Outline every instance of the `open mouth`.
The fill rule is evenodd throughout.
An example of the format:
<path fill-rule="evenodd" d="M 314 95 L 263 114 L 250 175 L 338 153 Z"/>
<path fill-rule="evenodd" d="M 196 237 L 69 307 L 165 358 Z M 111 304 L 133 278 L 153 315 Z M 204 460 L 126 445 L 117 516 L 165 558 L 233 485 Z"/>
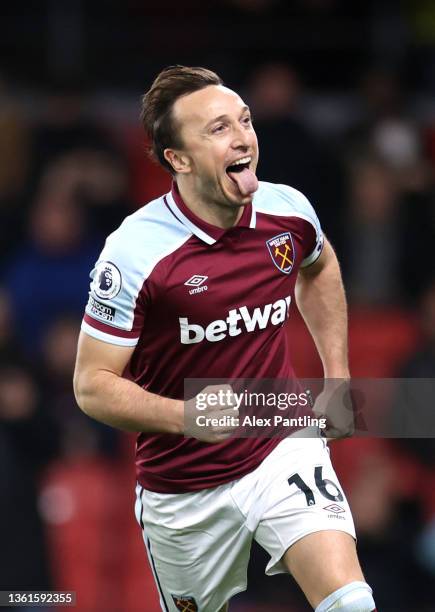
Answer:
<path fill-rule="evenodd" d="M 226 168 L 226 174 L 237 187 L 239 192 L 243 196 L 251 196 L 258 189 L 258 181 L 254 173 L 249 167 L 252 161 L 252 156 L 246 156 L 235 161 Z"/>
<path fill-rule="evenodd" d="M 232 179 L 231 174 L 234 173 L 241 173 L 244 169 L 248 169 L 252 159 L 251 157 L 247 157 L 240 159 L 235 162 L 226 168 L 226 172 Z"/>

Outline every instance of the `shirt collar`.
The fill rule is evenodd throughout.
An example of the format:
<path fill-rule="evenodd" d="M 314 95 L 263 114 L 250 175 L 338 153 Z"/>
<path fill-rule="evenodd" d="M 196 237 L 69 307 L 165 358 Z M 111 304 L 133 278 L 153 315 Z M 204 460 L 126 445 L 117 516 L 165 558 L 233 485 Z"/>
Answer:
<path fill-rule="evenodd" d="M 231 228 L 225 229 L 215 226 L 201 219 L 190 210 L 183 200 L 179 191 L 177 184 L 173 181 L 171 192 L 165 197 L 165 201 L 175 216 L 196 236 L 208 244 L 213 244 L 223 236 Z M 255 228 L 256 224 L 256 216 L 255 211 L 251 203 L 244 208 L 241 218 L 235 227 Z"/>

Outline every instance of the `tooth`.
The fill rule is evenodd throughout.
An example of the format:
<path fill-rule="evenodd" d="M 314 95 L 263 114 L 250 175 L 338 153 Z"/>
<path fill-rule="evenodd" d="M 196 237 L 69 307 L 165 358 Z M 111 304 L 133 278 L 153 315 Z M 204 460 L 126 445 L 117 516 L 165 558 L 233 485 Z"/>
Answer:
<path fill-rule="evenodd" d="M 234 164 L 234 165 L 238 165 L 248 163 L 250 163 L 251 159 L 250 157 L 246 157 L 235 161 Z"/>

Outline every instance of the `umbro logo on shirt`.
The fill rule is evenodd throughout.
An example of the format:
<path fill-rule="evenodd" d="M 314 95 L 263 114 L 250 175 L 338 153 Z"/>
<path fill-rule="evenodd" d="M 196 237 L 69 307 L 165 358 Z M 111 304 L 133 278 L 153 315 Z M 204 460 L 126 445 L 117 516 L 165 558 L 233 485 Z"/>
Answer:
<path fill-rule="evenodd" d="M 208 286 L 202 284 L 207 280 L 208 276 L 200 275 L 194 275 L 188 279 L 188 280 L 183 284 L 187 286 L 194 287 L 193 289 L 189 290 L 189 294 L 193 294 L 200 293 L 207 290 Z"/>

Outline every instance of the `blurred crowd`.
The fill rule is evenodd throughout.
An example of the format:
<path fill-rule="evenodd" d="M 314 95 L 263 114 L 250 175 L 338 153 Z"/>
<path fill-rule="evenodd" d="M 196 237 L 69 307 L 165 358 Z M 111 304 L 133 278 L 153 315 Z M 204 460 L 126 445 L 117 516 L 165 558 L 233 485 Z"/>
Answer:
<path fill-rule="evenodd" d="M 58 474 L 71 475 L 78 466 L 111 476 L 125 463 L 131 465 L 126 475 L 133 496 L 132 439 L 86 418 L 77 407 L 72 393 L 72 377 L 78 332 L 88 290 L 89 274 L 106 238 L 128 213 L 169 188 L 170 178 L 146 157 L 146 147 L 138 119 L 130 112 L 108 113 L 107 105 L 77 88 L 58 84 L 26 103 L 5 78 L 0 81 L 0 486 L 2 502 L 0 512 L 0 589 L 81 588 L 80 584 L 67 584 L 59 566 L 66 555 L 57 528 L 67 529 L 74 510 L 64 493 L 68 486 Z M 393 330 L 387 341 L 391 352 L 378 371 L 360 357 L 358 376 L 435 378 L 435 115 L 423 113 L 410 93 L 404 91 L 398 74 L 381 66 L 370 67 L 352 90 L 326 100 L 304 87 L 299 73 L 287 63 L 273 62 L 257 66 L 246 78 L 240 91 L 251 107 L 260 146 L 259 179 L 289 184 L 301 190 L 311 200 L 342 264 L 352 317 L 365 313 L 372 324 L 361 332 L 371 339 L 370 353 L 377 354 L 377 341 L 395 320 L 408 329 L 413 339 L 403 346 Z M 336 466 L 348 494 L 359 532 L 361 558 L 380 610 L 424 612 L 433 609 L 435 569 L 435 445 L 422 434 L 418 440 L 356 440 L 336 443 Z M 264 554 L 256 549 L 251 569 L 250 592 L 235 599 L 234 610 L 304 610 L 306 605 L 286 577 L 263 579 Z M 148 572 L 145 552 L 135 581 Z M 129 612 L 135 608 L 107 604 L 104 609 Z M 130 497 L 120 508 L 133 520 Z M 100 500 L 100 519 L 103 524 L 108 505 Z M 127 547 L 126 539 L 120 539 L 114 557 Z M 362 343 L 356 339 L 352 349 L 356 360 Z M 133 99 L 127 107 L 139 110 L 139 101 Z M 156 602 L 155 593 L 140 594 Z M 81 495 L 91 496 L 92 483 Z M 141 547 L 139 530 L 132 535 Z M 301 376 L 318 374 L 307 369 Z"/>

